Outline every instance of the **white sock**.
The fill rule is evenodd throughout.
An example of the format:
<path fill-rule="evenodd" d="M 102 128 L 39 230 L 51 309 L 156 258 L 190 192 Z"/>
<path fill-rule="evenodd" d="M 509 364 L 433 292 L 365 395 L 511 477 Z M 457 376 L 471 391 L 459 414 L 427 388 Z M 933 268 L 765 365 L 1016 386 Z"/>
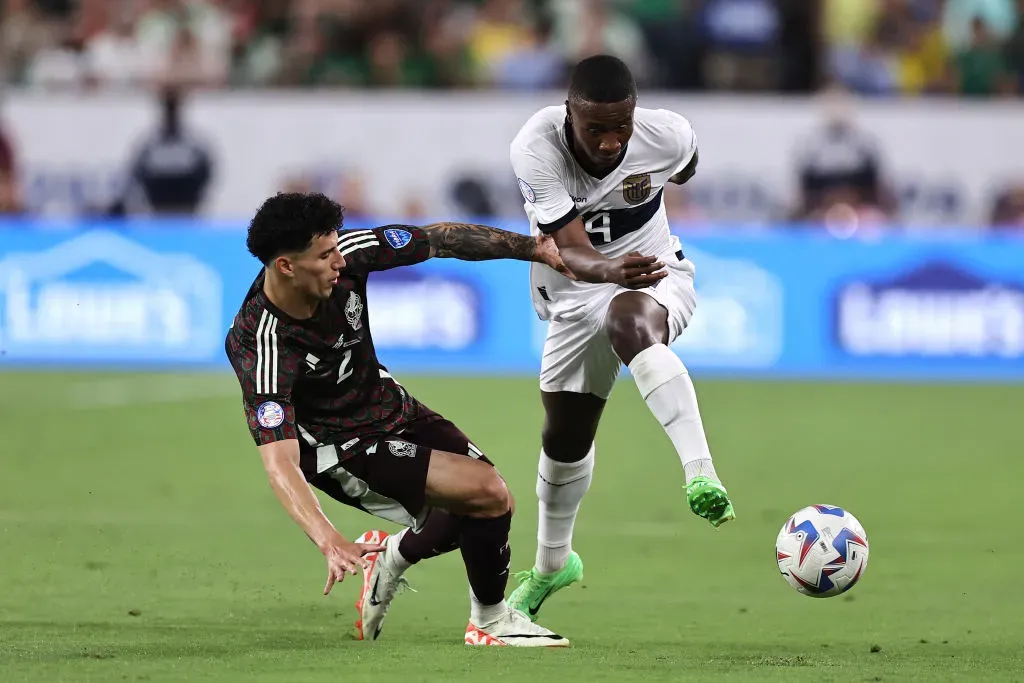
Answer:
<path fill-rule="evenodd" d="M 565 564 L 571 551 L 571 542 L 575 520 L 582 500 L 591 484 L 594 466 L 595 448 L 593 444 L 583 460 L 570 463 L 564 463 L 552 459 L 541 449 L 536 491 L 539 500 L 538 541 L 536 560 L 536 569 L 543 573 L 551 573 L 560 570 Z"/>
<path fill-rule="evenodd" d="M 639 391 L 673 443 L 682 464 L 687 484 L 696 476 L 704 475 L 717 480 L 707 440 L 705 435 L 694 388 L 686 367 L 676 354 L 664 344 L 655 344 L 636 355 L 629 365 Z"/>
<path fill-rule="evenodd" d="M 402 538 L 410 529 L 405 527 L 402 531 L 390 536 L 385 540 L 386 550 L 381 556 L 385 561 L 387 561 L 396 572 L 400 574 L 407 570 L 411 565 L 400 552 L 399 547 Z"/>
<path fill-rule="evenodd" d="M 505 616 L 508 612 L 508 606 L 504 600 L 494 605 L 485 605 L 478 600 L 470 587 L 471 614 L 470 621 L 474 626 L 481 627 L 494 623 Z"/>

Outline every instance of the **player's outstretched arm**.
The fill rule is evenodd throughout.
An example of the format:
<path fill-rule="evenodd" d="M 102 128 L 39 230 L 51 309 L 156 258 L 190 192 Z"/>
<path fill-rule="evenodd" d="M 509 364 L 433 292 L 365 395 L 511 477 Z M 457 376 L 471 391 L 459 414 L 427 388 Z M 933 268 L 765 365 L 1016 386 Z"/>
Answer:
<path fill-rule="evenodd" d="M 553 241 L 543 236 L 537 238 L 484 225 L 444 222 L 423 226 L 422 230 L 429 236 L 432 257 L 453 258 L 470 261 L 501 259 L 511 259 L 544 263 L 571 277 L 564 264 Z"/>
<path fill-rule="evenodd" d="M 552 233 L 555 242 L 566 266 L 579 280 L 596 283 L 611 282 L 631 289 L 641 289 L 650 286 L 667 275 L 662 262 L 658 261 L 656 257 L 643 256 L 635 252 L 613 259 L 609 259 L 596 250 L 592 244 L 580 217 L 576 217 Z"/>
<path fill-rule="evenodd" d="M 318 499 L 303 476 L 299 465 L 300 453 L 298 441 L 294 439 L 287 439 L 258 446 L 271 487 L 282 505 L 293 519 L 323 553 L 327 562 L 328 576 L 324 594 L 328 594 L 335 582 L 341 582 L 347 573 L 356 574 L 363 565 L 362 556 L 370 552 L 383 551 L 384 547 L 380 545 L 352 543 L 346 540 L 324 514 Z"/>

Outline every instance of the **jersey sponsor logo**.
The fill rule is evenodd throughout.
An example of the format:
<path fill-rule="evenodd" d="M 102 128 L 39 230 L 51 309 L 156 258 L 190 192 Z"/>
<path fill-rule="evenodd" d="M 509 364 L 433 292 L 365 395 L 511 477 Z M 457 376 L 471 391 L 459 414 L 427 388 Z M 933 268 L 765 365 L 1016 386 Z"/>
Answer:
<path fill-rule="evenodd" d="M 357 331 L 362 327 L 361 319 L 364 308 L 361 297 L 355 292 L 351 292 L 344 309 L 344 312 L 347 320 L 354 330 Z"/>
<path fill-rule="evenodd" d="M 384 234 L 385 238 L 390 245 L 396 249 L 400 249 L 409 243 L 412 238 L 412 234 L 406 230 L 398 229 L 385 229 Z"/>
<path fill-rule="evenodd" d="M 651 193 L 652 189 L 651 173 L 633 174 L 623 180 L 622 188 L 623 196 L 626 202 L 633 205 L 639 204 L 647 200 Z"/>
<path fill-rule="evenodd" d="M 257 408 L 257 420 L 261 427 L 268 429 L 274 429 L 278 427 L 283 423 L 285 418 L 284 411 L 281 405 L 274 401 L 266 401 Z"/>
<path fill-rule="evenodd" d="M 529 203 L 536 203 L 536 197 L 534 189 L 525 181 L 519 177 L 518 183 L 523 196 Z"/>
<path fill-rule="evenodd" d="M 389 440 L 388 443 L 391 453 L 397 457 L 406 457 L 411 458 L 415 457 L 417 445 L 405 441 Z"/>

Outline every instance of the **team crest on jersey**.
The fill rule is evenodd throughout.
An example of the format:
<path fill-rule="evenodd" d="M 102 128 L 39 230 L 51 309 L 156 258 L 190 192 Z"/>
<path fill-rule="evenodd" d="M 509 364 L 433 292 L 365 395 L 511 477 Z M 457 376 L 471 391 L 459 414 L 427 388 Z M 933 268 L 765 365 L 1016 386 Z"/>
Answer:
<path fill-rule="evenodd" d="M 415 457 L 416 445 L 405 441 L 398 441 L 392 440 L 388 442 L 390 451 L 397 457 L 406 457 L 411 458 Z"/>
<path fill-rule="evenodd" d="M 384 234 L 385 238 L 392 247 L 399 249 L 405 246 L 411 241 L 412 237 L 411 233 L 405 230 L 399 229 L 385 229 Z"/>
<path fill-rule="evenodd" d="M 535 191 L 527 182 L 520 178 L 518 178 L 518 183 L 523 196 L 529 203 L 535 203 L 536 199 Z"/>
<path fill-rule="evenodd" d="M 639 204 L 647 200 L 651 193 L 652 188 L 651 173 L 643 173 L 629 176 L 623 182 L 623 196 L 626 202 L 630 204 Z"/>
<path fill-rule="evenodd" d="M 283 408 L 279 403 L 272 401 L 268 401 L 261 404 L 256 411 L 258 423 L 264 428 L 269 429 L 274 429 L 280 426 L 284 421 L 285 417 Z"/>
<path fill-rule="evenodd" d="M 361 298 L 356 292 L 351 292 L 344 309 L 344 312 L 347 320 L 354 330 L 358 331 L 362 325 L 361 319 L 364 308 Z"/>

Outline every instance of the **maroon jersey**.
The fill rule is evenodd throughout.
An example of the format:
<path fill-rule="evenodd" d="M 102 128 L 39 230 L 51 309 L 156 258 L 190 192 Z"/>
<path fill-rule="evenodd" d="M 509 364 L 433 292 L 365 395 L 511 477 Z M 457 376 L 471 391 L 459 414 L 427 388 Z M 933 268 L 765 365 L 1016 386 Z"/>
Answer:
<path fill-rule="evenodd" d="M 262 271 L 250 288 L 226 338 L 226 351 L 242 388 L 244 409 L 251 433 L 258 445 L 286 439 L 300 440 L 302 468 L 308 476 L 316 472 L 316 448 L 328 445 L 339 446 L 341 459 L 353 453 L 359 441 L 394 432 L 404 424 L 429 411 L 397 384 L 377 359 L 369 327 L 365 285 L 369 272 L 418 263 L 429 258 L 430 247 L 427 235 L 417 227 L 390 226 L 366 230 L 339 231 L 339 248 L 347 262 L 329 299 L 322 301 L 312 319 L 294 320 L 269 301 L 263 291 L 264 275 Z"/>

